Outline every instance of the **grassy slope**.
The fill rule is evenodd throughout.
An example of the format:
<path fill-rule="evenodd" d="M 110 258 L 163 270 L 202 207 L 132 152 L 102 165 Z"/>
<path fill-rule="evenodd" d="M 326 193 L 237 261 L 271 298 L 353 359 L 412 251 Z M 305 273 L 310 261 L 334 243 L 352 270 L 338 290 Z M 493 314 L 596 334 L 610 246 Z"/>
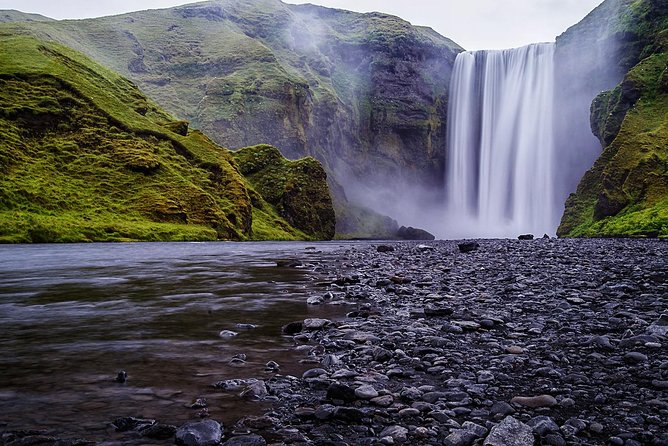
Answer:
<path fill-rule="evenodd" d="M 642 47 L 639 53 L 642 60 L 628 72 L 623 82 L 616 88 L 599 96 L 592 106 L 593 126 L 599 137 L 607 146 L 591 170 L 586 173 L 577 190 L 569 199 L 558 233 L 562 236 L 623 236 L 646 235 L 668 237 L 668 11 L 658 9 L 660 3 L 647 0 L 633 1 L 620 23 L 620 31 L 632 36 Z"/>
<path fill-rule="evenodd" d="M 184 126 L 150 103 L 132 83 L 67 48 L 28 37 L 15 35 L 12 24 L 0 27 L 0 178 L 0 242 L 248 239 L 258 232 L 258 238 L 289 239 L 310 237 L 285 222 L 271 205 L 265 205 L 261 197 L 255 201 L 262 204 L 262 213 L 255 212 L 251 202 L 252 188 L 238 171 L 230 152 L 217 146 L 197 130 L 184 137 L 170 130 L 184 131 Z M 270 231 L 259 229 L 270 226 Z"/>

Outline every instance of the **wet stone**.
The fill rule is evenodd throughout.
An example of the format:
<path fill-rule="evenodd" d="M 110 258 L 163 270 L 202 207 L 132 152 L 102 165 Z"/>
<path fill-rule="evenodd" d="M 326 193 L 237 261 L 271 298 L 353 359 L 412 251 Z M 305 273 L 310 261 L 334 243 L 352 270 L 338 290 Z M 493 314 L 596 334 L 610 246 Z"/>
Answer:
<path fill-rule="evenodd" d="M 184 446 L 215 446 L 221 443 L 223 432 L 223 428 L 219 423 L 213 420 L 206 420 L 198 422 L 189 422 L 178 428 L 176 432 L 176 444 Z"/>

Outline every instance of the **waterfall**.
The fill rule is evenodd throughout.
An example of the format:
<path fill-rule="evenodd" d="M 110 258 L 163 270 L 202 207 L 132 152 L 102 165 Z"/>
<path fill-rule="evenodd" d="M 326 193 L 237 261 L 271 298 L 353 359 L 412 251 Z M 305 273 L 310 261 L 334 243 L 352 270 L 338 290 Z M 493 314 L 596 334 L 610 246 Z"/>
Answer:
<path fill-rule="evenodd" d="M 553 112 L 554 104 L 554 44 L 534 44 L 522 48 L 507 50 L 466 52 L 459 54 L 455 62 L 450 91 L 446 180 L 447 211 L 445 232 L 448 238 L 473 237 L 513 237 L 528 231 L 539 236 L 544 233 L 553 234 L 556 230 L 558 215 L 555 196 Z"/>

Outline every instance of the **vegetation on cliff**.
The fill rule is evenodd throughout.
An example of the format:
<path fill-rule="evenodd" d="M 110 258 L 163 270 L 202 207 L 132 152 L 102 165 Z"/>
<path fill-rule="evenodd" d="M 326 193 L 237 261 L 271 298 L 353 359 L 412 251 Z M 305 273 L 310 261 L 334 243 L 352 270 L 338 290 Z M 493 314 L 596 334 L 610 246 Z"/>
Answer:
<path fill-rule="evenodd" d="M 664 1 L 654 0 L 623 1 L 621 14 L 612 30 L 623 39 L 619 63 L 632 66 L 620 84 L 612 90 L 601 93 L 593 102 L 591 110 L 592 129 L 603 145 L 604 151 L 591 170 L 585 174 L 575 194 L 570 195 L 558 233 L 562 236 L 668 236 L 668 6 Z"/>
<path fill-rule="evenodd" d="M 428 28 L 416 27 L 399 18 L 379 13 L 362 14 L 307 5 L 289 5 L 276 0 L 216 0 L 177 7 L 88 20 L 14 24 L 15 32 L 26 32 L 72 47 L 134 81 L 148 96 L 178 118 L 187 120 L 224 147 L 237 148 L 267 143 L 279 148 L 290 159 L 311 155 L 323 163 L 333 186 L 337 182 L 351 188 L 355 181 L 396 188 L 398 200 L 407 183 L 435 189 L 442 188 L 448 84 L 454 58 L 461 48 Z M 346 230 L 365 217 L 341 195 L 337 197 L 340 228 Z"/>
<path fill-rule="evenodd" d="M 311 157 L 295 161 L 287 161 L 276 148 L 268 145 L 261 145 L 242 149 L 234 153 L 234 157 L 241 173 L 247 178 L 254 189 L 250 192 L 254 207 L 259 212 L 267 212 L 267 203 L 271 205 L 269 212 L 276 210 L 280 216 L 292 226 L 319 239 L 332 239 L 335 233 L 335 217 L 331 198 L 326 180 L 327 176 L 321 164 Z M 256 237 L 275 239 L 268 227 L 255 227 L 253 232 Z M 275 224 L 281 225 L 281 221 L 276 219 Z"/>
<path fill-rule="evenodd" d="M 187 123 L 176 121 L 142 95 L 134 84 L 68 48 L 15 33 L 13 25 L 2 25 L 0 29 L 0 242 L 49 242 L 147 240 L 244 240 L 256 238 L 295 239 L 324 237 L 327 233 L 315 224 L 298 230 L 280 216 L 277 208 L 267 203 L 240 172 L 231 152 L 218 146 L 199 131 L 189 131 Z M 324 198 L 314 207 L 307 201 L 298 205 L 305 216 L 317 211 L 324 227 L 334 226 L 334 220 L 326 221 L 322 208 L 328 204 Z M 324 197 L 327 193 L 326 178 L 319 172 L 309 179 Z M 278 167 L 287 173 L 308 161 L 290 162 L 280 157 Z M 282 195 L 279 191 L 269 198 Z"/>

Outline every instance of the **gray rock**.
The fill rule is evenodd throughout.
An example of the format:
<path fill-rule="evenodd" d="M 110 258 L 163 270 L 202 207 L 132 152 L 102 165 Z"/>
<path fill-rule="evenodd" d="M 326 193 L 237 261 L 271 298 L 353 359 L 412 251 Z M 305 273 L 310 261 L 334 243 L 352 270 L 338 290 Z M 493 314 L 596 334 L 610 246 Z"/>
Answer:
<path fill-rule="evenodd" d="M 203 421 L 187 423 L 177 429 L 176 434 L 176 444 L 186 446 L 215 446 L 220 444 L 223 433 L 223 428 L 220 423 L 213 420 L 205 420 Z"/>
<path fill-rule="evenodd" d="M 257 399 L 265 399 L 268 395 L 268 390 L 264 381 L 260 380 L 252 381 L 243 389 L 240 395 L 242 398 Z"/>
<path fill-rule="evenodd" d="M 324 298 L 321 296 L 312 296 L 308 298 L 307 299 L 307 304 L 310 305 L 319 305 L 323 303 L 324 302 Z"/>
<path fill-rule="evenodd" d="M 418 409 L 412 408 L 407 408 L 400 410 L 398 413 L 399 417 L 406 418 L 418 416 L 420 415 L 420 411 Z"/>
<path fill-rule="evenodd" d="M 303 329 L 303 323 L 302 321 L 298 321 L 296 322 L 292 322 L 287 324 L 282 327 L 282 333 L 285 335 L 294 335 L 301 332 Z"/>
<path fill-rule="evenodd" d="M 371 403 L 381 407 L 388 407 L 392 405 L 394 401 L 394 399 L 392 395 L 382 395 L 384 396 L 379 396 L 375 398 L 371 399 Z"/>
<path fill-rule="evenodd" d="M 257 327 L 257 325 L 249 323 L 237 323 L 236 326 L 237 329 L 248 330 L 256 329 Z"/>
<path fill-rule="evenodd" d="M 527 397 L 521 396 L 517 396 L 512 399 L 510 403 L 515 403 L 524 406 L 533 408 L 546 407 L 551 407 L 557 405 L 557 400 L 553 397 L 549 395 L 538 395 L 540 396 Z"/>
<path fill-rule="evenodd" d="M 462 428 L 469 431 L 476 435 L 476 438 L 481 438 L 488 434 L 488 429 L 482 426 L 472 422 L 468 421 L 467 421 L 462 424 Z"/>
<path fill-rule="evenodd" d="M 308 330 L 315 331 L 324 329 L 327 326 L 332 324 L 331 320 L 326 319 L 316 318 L 308 318 L 303 321 L 303 329 Z"/>
<path fill-rule="evenodd" d="M 133 429 L 140 430 L 147 428 L 156 424 L 156 420 L 152 419 L 148 419 L 132 417 L 121 417 L 123 418 L 118 418 L 113 421 L 113 425 L 117 431 L 122 432 L 128 431 Z"/>
<path fill-rule="evenodd" d="M 379 396 L 378 392 L 373 386 L 369 385 L 364 385 L 355 389 L 354 393 L 357 398 L 366 400 L 370 400 Z"/>
<path fill-rule="evenodd" d="M 327 374 L 326 370 L 322 368 L 314 368 L 305 371 L 302 376 L 303 379 L 315 378 Z"/>
<path fill-rule="evenodd" d="M 635 364 L 647 361 L 648 357 L 645 355 L 639 352 L 630 352 L 625 354 L 623 358 L 625 362 L 632 364 Z"/>
<path fill-rule="evenodd" d="M 652 324 L 648 327 L 647 331 L 651 334 L 659 336 L 668 336 L 668 314 L 662 314 L 659 319 Z"/>
<path fill-rule="evenodd" d="M 475 433 L 472 432 L 465 429 L 455 429 L 444 439 L 443 444 L 446 446 L 471 446 L 476 439 L 478 438 Z"/>
<path fill-rule="evenodd" d="M 316 409 L 314 414 L 317 419 L 322 420 L 328 420 L 334 417 L 336 411 L 336 407 L 329 404 L 325 404 L 320 406 Z"/>
<path fill-rule="evenodd" d="M 515 413 L 515 409 L 511 405 L 506 402 L 497 402 L 492 405 L 490 411 L 492 415 L 499 415 L 504 416 L 511 415 Z"/>
<path fill-rule="evenodd" d="M 453 324 L 460 327 L 464 330 L 474 331 L 479 329 L 481 327 L 479 323 L 472 321 L 453 321 Z"/>
<path fill-rule="evenodd" d="M 401 426 L 396 425 L 392 426 L 387 426 L 380 434 L 381 438 L 387 437 L 391 437 L 395 442 L 401 443 L 406 441 L 409 430 Z"/>
<path fill-rule="evenodd" d="M 534 442 L 534 438 L 532 428 L 514 418 L 509 416 L 505 418 L 502 422 L 492 428 L 490 433 L 485 440 L 483 446 L 533 446 Z"/>
<path fill-rule="evenodd" d="M 559 432 L 559 427 L 553 419 L 549 417 L 545 416 L 539 416 L 533 418 L 526 423 L 533 429 L 533 432 L 542 437 L 545 437 L 547 434 Z"/>
<path fill-rule="evenodd" d="M 543 439 L 543 444 L 553 446 L 564 446 L 567 444 L 566 441 L 561 435 L 557 434 L 549 434 Z"/>
<path fill-rule="evenodd" d="M 494 382 L 495 378 L 494 374 L 493 373 L 489 371 L 484 370 L 477 373 L 477 382 L 483 384 Z"/>

